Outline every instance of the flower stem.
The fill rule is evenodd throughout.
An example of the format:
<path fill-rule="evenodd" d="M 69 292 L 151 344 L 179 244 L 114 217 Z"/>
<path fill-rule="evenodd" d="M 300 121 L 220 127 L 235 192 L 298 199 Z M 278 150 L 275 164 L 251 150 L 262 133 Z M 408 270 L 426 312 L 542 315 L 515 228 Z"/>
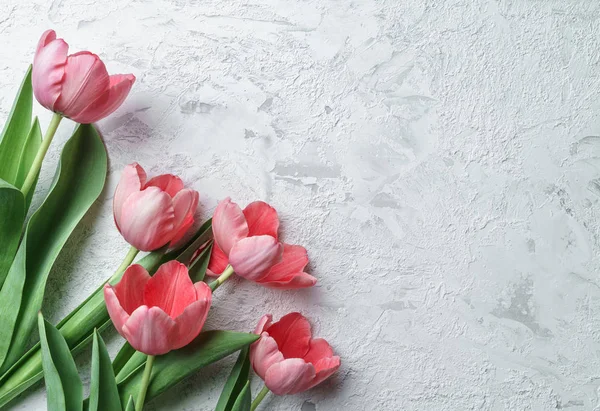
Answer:
<path fill-rule="evenodd" d="M 262 389 L 252 403 L 250 411 L 254 411 L 262 401 L 269 392 L 270 390 L 265 386 L 264 385 Z"/>
<path fill-rule="evenodd" d="M 117 276 L 125 270 L 133 261 L 139 252 L 139 250 L 132 246 L 131 246 L 127 254 L 121 264 L 117 269 L 112 277 L 107 281 L 109 282 L 113 280 L 113 277 Z"/>
<path fill-rule="evenodd" d="M 235 273 L 233 267 L 229 264 L 227 267 L 219 277 L 214 281 L 209 284 L 210 287 L 213 292 L 231 276 Z"/>
<path fill-rule="evenodd" d="M 142 411 L 148 386 L 150 381 L 151 374 L 155 356 L 151 355 L 148 355 L 145 367 L 140 390 L 138 394 L 137 400 L 135 403 L 135 411 Z"/>
<path fill-rule="evenodd" d="M 26 198 L 35 181 L 41 168 L 42 163 L 58 127 L 62 119 L 61 115 L 57 113 L 54 113 L 45 135 L 38 150 L 35 158 L 29 170 L 21 189 L 21 190 Z"/>

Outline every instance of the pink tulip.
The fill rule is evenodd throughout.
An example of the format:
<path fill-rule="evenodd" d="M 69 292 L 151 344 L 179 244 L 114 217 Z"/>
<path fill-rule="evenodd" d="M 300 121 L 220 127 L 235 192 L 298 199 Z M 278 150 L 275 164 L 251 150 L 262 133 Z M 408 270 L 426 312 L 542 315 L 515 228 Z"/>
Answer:
<path fill-rule="evenodd" d="M 100 120 L 115 111 L 123 102 L 127 96 L 135 80 L 135 76 L 131 74 L 120 75 L 109 75 L 104 64 L 96 54 L 86 51 L 68 55 L 68 44 L 62 39 L 57 39 L 54 30 L 47 30 L 40 38 L 34 59 L 32 74 L 32 80 L 33 90 L 36 98 L 41 105 L 50 110 L 61 114 L 79 123 L 93 123 Z"/>
<path fill-rule="evenodd" d="M 303 271 L 308 262 L 307 252 L 302 246 L 283 244 L 278 241 L 278 234 L 279 222 L 276 210 L 265 202 L 259 201 L 251 203 L 244 210 L 227 198 L 216 207 L 213 217 L 213 231 L 215 242 L 208 267 L 210 275 L 217 275 L 225 270 L 227 265 L 231 265 L 235 273 L 247 279 L 272 288 L 289 289 L 311 287 L 316 283 L 316 279 Z"/>
<path fill-rule="evenodd" d="M 200 333 L 210 308 L 212 295 L 207 283 L 201 282 L 193 284 L 189 276 L 186 266 L 176 261 L 171 261 L 162 265 L 152 278 L 141 265 L 131 265 L 125 272 L 120 282 L 114 286 L 106 284 L 104 288 L 104 296 L 110 317 L 116 329 L 135 349 L 148 355 L 160 355 L 187 345 Z"/>
<path fill-rule="evenodd" d="M 180 178 L 171 174 L 160 175 L 147 181 L 146 173 L 140 165 L 134 163 L 125 167 L 113 199 L 113 209 L 115 222 L 119 230 L 126 241 L 138 250 L 149 251 L 157 249 L 168 243 L 172 245 L 179 241 L 193 224 L 199 196 L 195 190 L 185 188 Z"/>
<path fill-rule="evenodd" d="M 307 390 L 322 382 L 334 373 L 340 367 L 340 358 L 333 355 L 332 349 L 324 339 L 313 339 L 309 322 L 299 313 L 295 312 L 286 315 L 277 322 L 272 324 L 272 315 L 263 315 L 254 333 L 261 335 L 260 339 L 251 346 L 250 357 L 254 370 L 264 381 L 267 388 L 277 395 L 296 394 Z"/>

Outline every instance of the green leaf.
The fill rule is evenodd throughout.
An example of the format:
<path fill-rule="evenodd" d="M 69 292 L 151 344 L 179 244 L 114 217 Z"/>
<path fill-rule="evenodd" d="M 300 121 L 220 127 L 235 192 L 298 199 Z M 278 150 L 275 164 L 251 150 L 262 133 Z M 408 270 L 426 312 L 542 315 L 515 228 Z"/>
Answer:
<path fill-rule="evenodd" d="M 91 340 L 94 327 L 100 330 L 112 325 L 106 309 L 101 285 L 98 289 L 58 324 L 58 328 L 73 352 L 80 350 Z M 30 349 L 22 358 L 0 377 L 0 409 L 16 397 L 41 379 L 42 373 L 41 356 L 38 344 Z M 181 247 L 165 254 L 166 247 L 148 254 L 135 263 L 143 265 L 151 274 L 155 271 L 161 263 L 175 259 L 189 262 L 198 248 L 211 239 L 212 233 L 211 220 L 207 220 L 190 240 Z M 117 358 L 121 358 L 124 365 L 132 354 L 120 352 Z M 114 282 L 118 281 L 124 272 L 116 273 Z"/>
<path fill-rule="evenodd" d="M 26 141 L 19 163 L 19 167 L 16 179 L 15 186 L 20 189 L 21 189 L 28 173 L 32 165 L 42 141 L 42 133 L 38 119 L 35 117 Z M 27 196 L 26 206 L 26 210 L 28 210 L 37 184 L 39 173 Z"/>
<path fill-rule="evenodd" d="M 194 283 L 204 280 L 206 273 L 210 260 L 211 253 L 213 246 L 212 242 L 203 250 L 193 263 L 189 266 L 189 275 L 191 279 Z"/>
<path fill-rule="evenodd" d="M 227 380 L 217 404 L 215 411 L 232 411 L 235 402 L 246 385 L 248 381 L 250 366 L 249 351 L 249 347 L 246 347 L 241 350 L 237 360 Z"/>
<path fill-rule="evenodd" d="M 71 411 L 82 410 L 83 391 L 83 387 L 76 368 L 75 364 L 65 340 L 54 326 L 46 321 L 40 313 L 38 316 L 38 324 L 41 344 L 43 368 L 47 393 L 47 402 L 49 410 L 58 411 Z"/>
<path fill-rule="evenodd" d="M 251 411 L 251 405 L 252 401 L 250 387 L 250 381 L 246 381 L 246 383 L 243 387 L 231 409 L 231 411 Z"/>
<path fill-rule="evenodd" d="M 10 348 L 0 350 L 1 373 L 7 371 L 24 352 L 35 324 L 36 313 L 41 307 L 46 283 L 50 270 L 63 246 L 78 223 L 100 194 L 104 185 L 107 167 L 107 159 L 105 147 L 95 129 L 90 125 L 81 125 L 76 130 L 73 136 L 64 146 L 56 176 L 48 195 L 43 203 L 30 219 L 13 265 L 5 282 L 16 283 L 19 278 L 25 278 L 20 305 L 10 305 L 5 301 L 0 301 L 0 311 L 19 309 L 16 320 L 4 321 L 0 323 L 0 340 L 7 339 L 10 343 Z"/>
<path fill-rule="evenodd" d="M 33 94 L 31 80 L 31 66 L 29 66 L 14 102 L 12 109 L 0 138 L 0 178 L 11 184 L 15 185 L 19 167 L 19 162 L 30 130 L 32 119 L 32 112 Z"/>
<path fill-rule="evenodd" d="M 117 355 L 113 361 L 112 365 L 113 367 L 114 373 L 118 375 L 119 373 L 131 357 L 135 354 L 136 350 L 126 341 L 117 354 Z"/>
<path fill-rule="evenodd" d="M 167 262 L 171 260 L 176 259 L 180 262 L 188 266 L 194 255 L 197 251 L 203 245 L 212 239 L 212 218 L 204 222 L 197 232 L 187 243 L 187 244 L 178 250 L 173 251 L 165 255 L 163 262 Z"/>
<path fill-rule="evenodd" d="M 12 337 L 18 324 L 19 308 L 23 299 L 24 288 L 26 279 L 24 274 L 26 269 L 25 247 L 20 247 L 15 257 L 5 282 L 0 292 L 0 364 L 6 359 L 11 349 Z"/>
<path fill-rule="evenodd" d="M 0 214 L 2 217 L 0 220 L 0 288 L 3 285 L 16 253 L 18 247 L 25 218 L 25 200 L 20 190 L 4 181 L 0 179 Z M 5 313 L 0 312 L 0 317 Z"/>
<path fill-rule="evenodd" d="M 112 366 L 111 361 L 102 338 L 98 336 L 97 331 L 94 331 L 93 340 L 91 375 L 90 395 L 88 411 L 102 411 L 106 410 L 117 411 L 121 409 L 121 405 L 114 372 Z"/>
<path fill-rule="evenodd" d="M 185 347 L 157 357 L 154 364 L 151 378 L 146 397 L 147 402 L 184 379 L 194 374 L 198 370 L 227 356 L 256 341 L 259 337 L 255 334 L 216 330 L 203 332 L 191 343 Z M 122 403 L 139 391 L 146 357 L 143 353 L 136 352 L 117 376 L 117 380 Z"/>
<path fill-rule="evenodd" d="M 135 407 L 134 400 L 132 395 L 130 395 L 129 399 L 126 406 L 125 411 L 135 411 Z"/>
<path fill-rule="evenodd" d="M 0 410 L 6 404 L 40 380 L 42 377 L 40 345 L 38 341 L 14 366 L 5 373 L 0 381 L 0 389 L 2 392 L 0 399 Z M 91 341 L 93 336 L 91 335 L 71 349 L 73 357 L 78 353 Z M 109 322 L 98 328 L 98 332 L 100 333 L 113 323 Z"/>

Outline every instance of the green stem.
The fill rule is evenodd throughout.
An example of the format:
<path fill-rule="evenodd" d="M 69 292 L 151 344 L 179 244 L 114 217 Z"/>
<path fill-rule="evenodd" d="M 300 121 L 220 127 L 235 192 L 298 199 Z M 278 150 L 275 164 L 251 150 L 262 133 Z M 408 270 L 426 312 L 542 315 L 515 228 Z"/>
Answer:
<path fill-rule="evenodd" d="M 231 276 L 235 273 L 233 267 L 229 264 L 227 267 L 219 277 L 214 281 L 209 284 L 209 286 L 213 292 Z"/>
<path fill-rule="evenodd" d="M 270 390 L 265 386 L 264 385 L 262 389 L 252 403 L 250 411 L 254 411 L 262 401 L 269 392 Z"/>
<path fill-rule="evenodd" d="M 132 246 L 131 246 L 127 254 L 121 264 L 117 269 L 113 275 L 107 282 L 111 282 L 115 276 L 117 276 L 125 270 L 128 266 L 132 264 L 133 261 L 139 252 L 139 250 Z"/>
<path fill-rule="evenodd" d="M 61 115 L 57 113 L 54 113 L 43 140 L 42 141 L 35 158 L 29 170 L 21 189 L 21 190 L 26 198 L 35 181 L 41 168 L 42 163 L 58 127 L 62 119 Z"/>
<path fill-rule="evenodd" d="M 147 390 L 150 380 L 153 365 L 155 357 L 156 356 L 148 355 L 145 367 L 140 390 L 138 394 L 137 400 L 135 403 L 135 411 L 142 411 Z"/>

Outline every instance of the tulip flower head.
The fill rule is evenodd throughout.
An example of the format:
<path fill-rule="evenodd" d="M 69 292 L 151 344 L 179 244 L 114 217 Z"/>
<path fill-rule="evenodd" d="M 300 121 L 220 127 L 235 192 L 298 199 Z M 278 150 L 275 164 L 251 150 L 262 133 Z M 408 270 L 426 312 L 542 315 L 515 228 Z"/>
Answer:
<path fill-rule="evenodd" d="M 149 355 L 160 355 L 187 345 L 200 333 L 210 308 L 212 295 L 207 283 L 201 282 L 193 284 L 189 276 L 186 266 L 176 261 L 171 261 L 162 265 L 152 278 L 141 265 L 131 265 L 125 272 L 120 282 L 114 286 L 106 284 L 104 288 L 104 296 L 109 315 L 116 329 L 136 350 Z"/>
<path fill-rule="evenodd" d="M 144 169 L 136 162 L 125 167 L 115 193 L 113 201 L 113 210 L 115 222 L 120 232 L 126 241 L 138 250 L 147 251 L 155 250 L 169 243 L 172 245 L 179 241 L 193 224 L 199 196 L 196 191 L 185 188 L 180 178 L 169 174 L 156 176 L 148 181 Z"/>
<path fill-rule="evenodd" d="M 109 75 L 104 64 L 96 54 L 86 51 L 68 55 L 68 44 L 62 39 L 57 39 L 56 34 L 53 30 L 47 30 L 40 38 L 34 59 L 32 74 L 32 82 L 34 95 L 40 104 L 51 111 L 59 113 L 79 123 L 93 123 L 100 120 L 115 111 L 123 103 L 136 79 L 133 74 L 125 74 Z"/>
<path fill-rule="evenodd" d="M 215 241 L 210 259 L 208 275 L 217 275 L 225 270 L 227 265 L 231 265 L 237 275 L 268 287 L 286 289 L 312 287 L 317 279 L 303 271 L 308 262 L 307 251 L 302 246 L 285 244 L 280 243 L 278 239 L 279 220 L 276 210 L 265 202 L 257 201 L 250 204 L 243 210 L 236 204 L 227 198 L 218 204 L 213 216 L 213 232 Z"/>
<path fill-rule="evenodd" d="M 296 394 L 307 390 L 322 382 L 334 373 L 340 367 L 340 358 L 333 355 L 332 349 L 324 339 L 313 339 L 310 325 L 307 319 L 296 312 L 285 315 L 278 322 L 272 323 L 272 315 L 263 315 L 254 333 L 261 335 L 260 339 L 251 346 L 250 355 L 251 362 L 255 371 L 264 381 L 267 388 L 277 395 Z"/>

